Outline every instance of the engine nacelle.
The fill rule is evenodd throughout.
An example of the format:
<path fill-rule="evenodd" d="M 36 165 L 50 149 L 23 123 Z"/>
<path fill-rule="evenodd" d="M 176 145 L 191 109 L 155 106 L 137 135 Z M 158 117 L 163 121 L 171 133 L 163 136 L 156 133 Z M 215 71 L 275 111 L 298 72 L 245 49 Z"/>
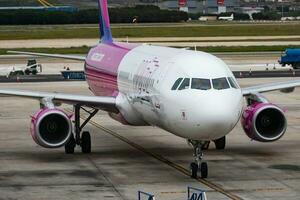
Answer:
<path fill-rule="evenodd" d="M 34 141 L 39 145 L 46 148 L 57 148 L 63 146 L 69 139 L 72 133 L 72 126 L 71 117 L 61 110 L 54 108 L 44 108 L 39 111 L 32 117 L 31 124 L 31 134 Z"/>
<path fill-rule="evenodd" d="M 244 130 L 248 137 L 254 140 L 262 142 L 270 142 L 275 141 L 281 138 L 284 134 L 286 130 L 287 126 L 287 121 L 283 110 L 277 106 L 270 103 L 254 103 L 246 108 L 243 113 L 241 120 L 242 125 Z"/>

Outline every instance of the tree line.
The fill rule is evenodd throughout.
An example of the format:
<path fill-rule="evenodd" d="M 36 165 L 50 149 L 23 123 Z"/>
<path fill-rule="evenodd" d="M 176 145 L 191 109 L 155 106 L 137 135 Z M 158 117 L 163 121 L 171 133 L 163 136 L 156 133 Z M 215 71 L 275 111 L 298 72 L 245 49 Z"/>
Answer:
<path fill-rule="evenodd" d="M 0 11 L 0 25 L 16 25 L 39 24 L 81 24 L 98 23 L 99 15 L 98 9 L 92 9 L 88 10 L 80 10 L 75 12 L 59 11 L 35 10 L 4 10 Z M 132 7 L 124 8 L 110 8 L 110 19 L 112 23 L 121 23 L 144 22 L 144 23 L 151 22 L 177 22 L 184 21 L 188 20 L 188 14 L 184 12 L 178 11 L 162 10 L 155 6 L 138 6 L 131 8 Z"/>

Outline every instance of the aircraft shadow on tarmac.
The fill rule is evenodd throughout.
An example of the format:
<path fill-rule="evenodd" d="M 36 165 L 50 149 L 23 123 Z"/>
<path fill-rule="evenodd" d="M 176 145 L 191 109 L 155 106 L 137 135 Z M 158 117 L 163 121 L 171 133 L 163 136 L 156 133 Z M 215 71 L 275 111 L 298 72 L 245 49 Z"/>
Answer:
<path fill-rule="evenodd" d="M 26 159 L 38 162 L 63 162 L 67 161 L 70 162 L 74 161 L 75 162 L 79 159 L 87 157 L 87 154 L 82 154 L 78 149 L 76 155 L 65 155 L 62 150 L 49 151 L 41 149 L 41 151 L 35 151 L 34 149 L 31 151 L 15 151 L 17 150 L 0 153 L 1 154 L 6 157 L 12 157 L 16 159 Z M 274 150 L 275 146 L 272 147 L 272 145 L 267 147 L 264 145 L 260 146 L 256 145 L 257 146 L 235 146 L 233 147 L 229 146 L 224 150 L 217 150 L 212 147 L 204 152 L 208 155 L 207 159 L 210 160 L 215 156 L 219 155 L 226 156 L 234 156 L 259 157 L 284 156 L 286 152 L 281 152 Z M 131 160 L 134 154 L 134 159 L 145 159 L 145 153 L 135 150 L 130 147 L 126 148 L 112 149 L 101 149 L 101 147 L 98 149 L 94 149 L 92 153 L 88 155 L 90 157 L 102 159 L 115 158 L 121 158 L 125 160 L 127 159 Z M 191 157 L 192 153 L 191 149 L 187 146 L 186 148 L 181 148 L 179 149 L 175 147 L 165 148 L 147 148 L 146 150 L 153 153 L 166 157 L 176 155 L 176 158 L 185 157 Z M 276 149 L 284 147 L 285 143 L 281 145 L 276 145 Z M 295 145 L 291 144 L 289 148 L 295 148 L 297 147 L 296 143 Z"/>

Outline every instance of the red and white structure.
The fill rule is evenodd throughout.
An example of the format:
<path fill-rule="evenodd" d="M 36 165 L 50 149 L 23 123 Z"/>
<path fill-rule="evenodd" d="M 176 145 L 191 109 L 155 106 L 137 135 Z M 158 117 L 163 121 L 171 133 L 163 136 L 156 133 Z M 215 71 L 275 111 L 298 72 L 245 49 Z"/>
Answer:
<path fill-rule="evenodd" d="M 226 13 L 226 11 L 225 0 L 217 0 L 218 10 L 218 14 L 222 13 Z"/>
<path fill-rule="evenodd" d="M 187 0 L 178 0 L 179 10 L 181 11 L 188 12 L 188 5 Z"/>

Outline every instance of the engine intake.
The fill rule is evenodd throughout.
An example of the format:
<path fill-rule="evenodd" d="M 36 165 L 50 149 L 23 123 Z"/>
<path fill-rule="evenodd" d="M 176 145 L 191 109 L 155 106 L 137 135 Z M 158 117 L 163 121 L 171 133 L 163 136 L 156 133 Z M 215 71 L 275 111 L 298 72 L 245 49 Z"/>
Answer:
<path fill-rule="evenodd" d="M 72 133 L 72 124 L 69 116 L 61 110 L 54 108 L 52 109 L 46 108 L 39 111 L 32 117 L 31 124 L 31 134 L 34 141 L 39 145 L 46 148 L 57 148 L 63 146 L 69 139 Z"/>
<path fill-rule="evenodd" d="M 248 137 L 254 140 L 262 142 L 270 142 L 275 141 L 279 139 L 283 136 L 286 131 L 287 126 L 287 122 L 286 118 L 282 109 L 277 106 L 270 103 L 254 103 L 246 108 L 242 116 L 241 121 L 243 128 Z"/>

